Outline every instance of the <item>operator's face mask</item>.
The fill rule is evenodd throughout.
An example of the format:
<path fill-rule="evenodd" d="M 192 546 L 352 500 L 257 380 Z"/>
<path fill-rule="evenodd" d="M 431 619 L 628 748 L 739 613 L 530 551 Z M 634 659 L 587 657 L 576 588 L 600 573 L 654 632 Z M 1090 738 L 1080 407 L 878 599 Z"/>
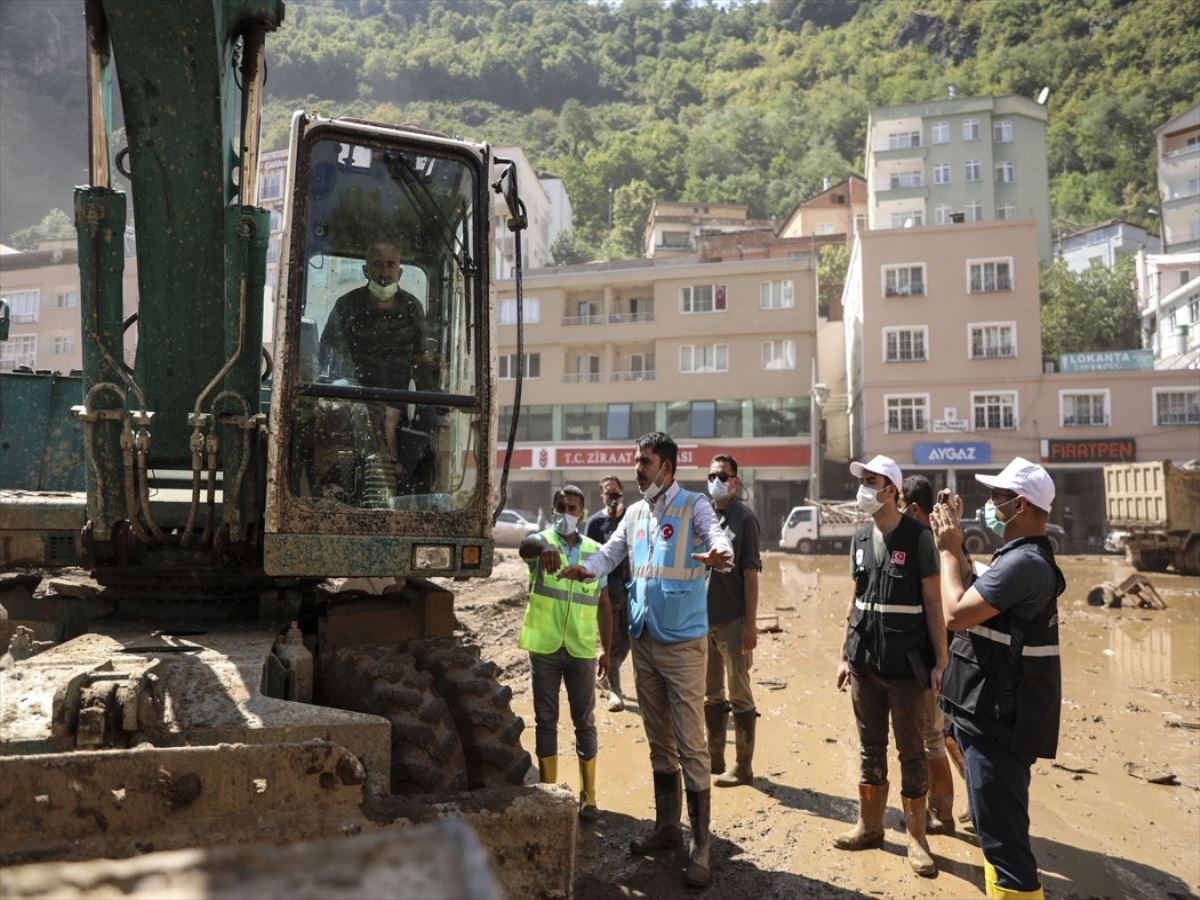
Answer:
<path fill-rule="evenodd" d="M 577 531 L 578 521 L 578 517 L 562 512 L 555 512 L 553 517 L 554 525 L 557 533 L 564 537 L 569 536 Z"/>

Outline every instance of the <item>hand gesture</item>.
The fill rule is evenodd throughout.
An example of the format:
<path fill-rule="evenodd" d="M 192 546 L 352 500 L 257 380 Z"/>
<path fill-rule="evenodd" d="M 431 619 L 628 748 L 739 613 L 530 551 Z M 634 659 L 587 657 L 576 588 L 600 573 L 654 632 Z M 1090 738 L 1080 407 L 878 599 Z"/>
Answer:
<path fill-rule="evenodd" d="M 538 555 L 538 561 L 546 573 L 553 575 L 558 571 L 562 563 L 562 557 L 560 552 L 556 547 L 548 546 Z"/>
<path fill-rule="evenodd" d="M 930 526 L 933 532 L 937 548 L 957 554 L 961 552 L 963 537 L 960 524 L 960 519 L 962 507 L 962 497 L 955 496 L 953 506 L 939 503 L 935 505 L 930 515 Z"/>
<path fill-rule="evenodd" d="M 563 569 L 559 576 L 561 578 L 574 581 L 587 581 L 592 580 L 596 577 L 592 575 L 581 565 L 576 564 L 567 567 Z"/>
<path fill-rule="evenodd" d="M 733 557 L 730 552 L 721 550 L 716 548 L 713 548 L 703 554 L 697 553 L 692 554 L 692 559 L 721 572 L 727 572 L 731 569 Z"/>

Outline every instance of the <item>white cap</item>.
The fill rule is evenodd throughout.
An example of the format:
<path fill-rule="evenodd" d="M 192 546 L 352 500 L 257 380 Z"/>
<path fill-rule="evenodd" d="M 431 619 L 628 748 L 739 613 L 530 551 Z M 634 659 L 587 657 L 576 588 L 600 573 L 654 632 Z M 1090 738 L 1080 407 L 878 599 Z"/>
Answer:
<path fill-rule="evenodd" d="M 903 475 L 899 466 L 893 459 L 883 455 L 877 455 L 866 463 L 852 462 L 849 467 L 851 474 L 857 478 L 861 478 L 864 473 L 874 473 L 888 478 L 895 486 L 898 492 L 902 490 Z"/>
<path fill-rule="evenodd" d="M 1055 495 L 1055 486 L 1048 472 L 1041 466 L 1017 456 L 997 476 L 975 475 L 976 480 L 989 487 L 1010 491 L 1025 498 L 1032 505 L 1046 512 L 1050 511 Z"/>

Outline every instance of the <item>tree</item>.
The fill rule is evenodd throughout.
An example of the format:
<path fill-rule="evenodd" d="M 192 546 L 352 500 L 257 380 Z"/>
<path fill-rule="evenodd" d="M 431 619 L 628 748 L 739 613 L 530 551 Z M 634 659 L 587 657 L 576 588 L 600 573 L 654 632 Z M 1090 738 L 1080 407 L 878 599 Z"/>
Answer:
<path fill-rule="evenodd" d="M 840 300 L 842 293 L 849 264 L 849 249 L 846 243 L 821 245 L 819 252 L 817 281 L 818 285 L 818 315 L 828 315 L 831 302 Z"/>
<path fill-rule="evenodd" d="M 1096 264 L 1079 273 L 1073 273 L 1061 259 L 1041 269 L 1042 359 L 1056 361 L 1062 353 L 1136 349 L 1139 338 L 1139 317 L 1135 289 L 1134 258 L 1125 255 L 1112 270 Z"/>
<path fill-rule="evenodd" d="M 567 230 L 560 233 L 551 245 L 550 251 L 554 266 L 563 266 L 584 263 L 596 258 L 591 249 L 581 241 L 577 241 L 574 231 Z"/>
<path fill-rule="evenodd" d="M 36 250 L 41 242 L 55 240 L 67 240 L 75 238 L 74 222 L 65 212 L 58 208 L 52 208 L 39 224 L 13 232 L 10 237 L 10 242 L 15 249 L 26 251 Z"/>

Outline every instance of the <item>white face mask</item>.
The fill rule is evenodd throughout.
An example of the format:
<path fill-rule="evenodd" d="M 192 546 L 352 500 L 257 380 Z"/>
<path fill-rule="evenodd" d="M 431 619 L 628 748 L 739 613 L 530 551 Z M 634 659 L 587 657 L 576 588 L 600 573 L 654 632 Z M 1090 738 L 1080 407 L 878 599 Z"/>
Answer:
<path fill-rule="evenodd" d="M 387 285 L 382 285 L 373 280 L 368 280 L 367 286 L 372 296 L 380 300 L 385 300 L 394 296 L 398 289 L 398 282 L 393 282 Z"/>
<path fill-rule="evenodd" d="M 713 500 L 719 502 L 727 498 L 729 495 L 730 490 L 728 482 L 723 482 L 718 479 L 715 479 L 708 482 L 708 492 Z"/>
<path fill-rule="evenodd" d="M 659 481 L 663 473 L 663 467 L 660 463 L 660 467 L 654 479 L 643 489 L 639 489 L 642 496 L 647 502 L 652 502 L 662 491 Z"/>
<path fill-rule="evenodd" d="M 578 521 L 578 517 L 569 514 L 556 512 L 554 515 L 554 525 L 555 529 L 561 536 L 565 537 L 569 536 L 577 531 Z"/>
<path fill-rule="evenodd" d="M 856 503 L 860 509 L 869 514 L 873 514 L 883 507 L 883 502 L 878 499 L 878 491 L 864 484 L 859 487 L 856 499 Z"/>

